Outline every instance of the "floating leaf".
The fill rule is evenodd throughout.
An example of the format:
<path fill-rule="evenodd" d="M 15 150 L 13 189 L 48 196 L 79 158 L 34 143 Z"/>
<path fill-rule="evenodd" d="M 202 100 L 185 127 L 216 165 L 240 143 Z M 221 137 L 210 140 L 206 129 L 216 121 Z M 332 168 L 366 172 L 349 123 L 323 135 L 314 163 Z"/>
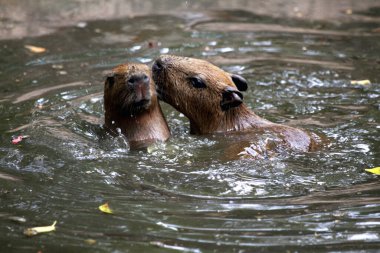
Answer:
<path fill-rule="evenodd" d="M 370 80 L 351 80 L 351 84 L 354 85 L 367 85 L 371 84 Z"/>
<path fill-rule="evenodd" d="M 376 168 L 366 169 L 365 170 L 365 171 L 370 172 L 377 175 L 380 175 L 380 167 L 374 167 Z"/>
<path fill-rule="evenodd" d="M 27 135 L 19 135 L 21 136 L 16 136 L 12 137 L 12 139 L 11 143 L 14 144 L 19 144 L 23 139 L 28 138 L 30 137 Z"/>
<path fill-rule="evenodd" d="M 106 203 L 104 204 L 100 206 L 99 205 L 99 210 L 104 213 L 113 214 L 113 212 L 111 208 L 109 207 L 108 203 Z"/>
<path fill-rule="evenodd" d="M 39 47 L 31 45 L 25 45 L 25 48 L 29 50 L 30 52 L 35 53 L 42 53 L 46 51 L 46 49 L 42 47 Z"/>
<path fill-rule="evenodd" d="M 58 221 L 54 221 L 54 223 L 52 225 L 48 226 L 38 227 L 28 228 L 24 230 L 24 234 L 28 236 L 32 236 L 36 235 L 40 233 L 44 233 L 48 232 L 55 231 L 55 226 L 57 222 Z"/>
<path fill-rule="evenodd" d="M 92 239 L 88 239 L 84 240 L 85 243 L 89 245 L 93 245 L 96 244 L 96 240 Z"/>

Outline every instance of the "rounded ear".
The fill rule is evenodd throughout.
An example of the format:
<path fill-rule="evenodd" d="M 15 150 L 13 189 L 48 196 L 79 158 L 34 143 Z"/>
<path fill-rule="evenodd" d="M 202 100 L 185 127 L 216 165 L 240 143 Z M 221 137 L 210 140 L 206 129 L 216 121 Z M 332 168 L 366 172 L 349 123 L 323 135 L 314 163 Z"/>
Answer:
<path fill-rule="evenodd" d="M 113 72 L 108 72 L 110 73 L 106 73 L 105 78 L 106 76 L 105 85 L 107 85 L 111 87 L 114 85 L 115 81 L 115 73 Z"/>
<path fill-rule="evenodd" d="M 231 75 L 232 80 L 240 92 L 241 91 L 246 91 L 248 89 L 248 85 L 246 79 L 239 75 L 235 74 L 231 74 L 230 77 Z"/>
<path fill-rule="evenodd" d="M 223 111 L 225 111 L 238 106 L 243 102 L 243 94 L 237 90 L 231 87 L 228 87 L 223 91 L 222 96 L 222 100 L 220 104 Z"/>

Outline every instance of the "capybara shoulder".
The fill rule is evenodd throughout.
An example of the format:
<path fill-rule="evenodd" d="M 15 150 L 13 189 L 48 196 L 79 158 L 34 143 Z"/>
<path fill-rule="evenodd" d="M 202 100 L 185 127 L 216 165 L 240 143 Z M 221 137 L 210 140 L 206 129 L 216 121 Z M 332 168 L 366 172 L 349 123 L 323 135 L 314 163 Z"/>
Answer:
<path fill-rule="evenodd" d="M 125 135 L 131 148 L 138 148 L 143 147 L 157 141 L 165 141 L 169 138 L 170 134 L 168 126 L 164 117 L 157 98 L 154 82 L 151 76 L 151 72 L 149 67 L 143 64 L 135 63 L 127 63 L 115 67 L 111 72 L 107 74 L 106 80 L 104 86 L 104 97 L 105 125 L 107 129 L 114 133 L 120 132 Z"/>
<path fill-rule="evenodd" d="M 248 89 L 247 81 L 242 77 L 238 75 L 228 73 L 216 66 L 204 60 L 192 58 L 169 55 L 163 55 L 156 59 L 152 67 L 153 77 L 156 84 L 157 91 L 161 99 L 183 113 L 190 120 L 190 132 L 196 134 L 203 134 L 223 132 L 250 131 L 254 134 L 258 134 L 264 131 L 271 134 L 281 141 L 280 145 L 284 145 L 289 147 L 294 150 L 309 151 L 315 147 L 315 141 L 311 134 L 301 129 L 273 123 L 258 116 L 243 103 L 243 91 Z"/>

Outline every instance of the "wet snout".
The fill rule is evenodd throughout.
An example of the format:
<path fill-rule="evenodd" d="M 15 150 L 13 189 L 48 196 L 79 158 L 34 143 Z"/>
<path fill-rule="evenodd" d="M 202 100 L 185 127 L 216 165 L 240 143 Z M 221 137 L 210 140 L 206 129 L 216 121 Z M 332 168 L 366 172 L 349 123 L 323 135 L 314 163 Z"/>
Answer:
<path fill-rule="evenodd" d="M 160 72 L 163 68 L 164 67 L 163 65 L 163 61 L 159 58 L 155 60 L 152 67 L 152 71 L 155 73 L 156 73 Z"/>
<path fill-rule="evenodd" d="M 144 105 L 149 103 L 151 98 L 150 89 L 150 77 L 145 74 L 134 74 L 128 79 L 126 85 L 127 85 L 129 89 L 133 90 L 134 96 L 134 104 L 137 105 Z"/>
<path fill-rule="evenodd" d="M 152 66 L 152 70 L 154 74 L 158 74 L 163 70 L 164 70 L 169 61 L 169 57 L 165 55 L 163 55 L 161 56 L 155 60 Z"/>
<path fill-rule="evenodd" d="M 162 79 L 162 75 L 166 65 L 166 62 L 163 58 L 163 56 L 161 56 L 155 60 L 152 66 L 152 72 L 153 78 L 155 82 L 155 86 L 157 94 L 159 99 L 162 100 L 164 96 L 163 95 Z"/>

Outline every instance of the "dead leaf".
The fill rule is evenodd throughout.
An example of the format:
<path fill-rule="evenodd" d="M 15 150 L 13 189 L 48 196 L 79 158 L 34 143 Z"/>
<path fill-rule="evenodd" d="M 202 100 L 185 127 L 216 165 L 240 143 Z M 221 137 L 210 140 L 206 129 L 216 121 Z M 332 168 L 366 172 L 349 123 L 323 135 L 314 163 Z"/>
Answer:
<path fill-rule="evenodd" d="M 44 233 L 48 232 L 55 231 L 55 226 L 57 222 L 58 221 L 54 221 L 54 223 L 52 225 L 48 226 L 39 227 L 27 228 L 24 230 L 24 234 L 28 236 L 32 236 L 36 235 L 40 233 Z"/>
<path fill-rule="evenodd" d="M 376 175 L 380 175 L 380 167 L 374 167 L 376 168 L 366 169 L 364 170 L 371 173 L 372 173 Z"/>
<path fill-rule="evenodd" d="M 84 242 L 89 245 L 93 245 L 96 244 L 96 240 L 92 239 L 86 239 Z"/>
<path fill-rule="evenodd" d="M 99 205 L 99 210 L 104 213 L 113 214 L 113 212 L 111 208 L 109 207 L 108 203 L 106 203 L 104 204 L 100 206 Z"/>
<path fill-rule="evenodd" d="M 12 137 L 12 139 L 11 143 L 14 144 L 19 144 L 23 139 L 28 138 L 30 137 L 27 135 L 19 135 L 21 136 L 16 136 Z"/>
<path fill-rule="evenodd" d="M 32 45 L 25 45 L 25 48 L 29 50 L 30 52 L 35 53 L 44 53 L 46 50 L 46 48 L 34 46 Z"/>
<path fill-rule="evenodd" d="M 351 84 L 354 85 L 367 85 L 371 84 L 370 80 L 366 79 L 367 80 L 351 80 Z"/>

